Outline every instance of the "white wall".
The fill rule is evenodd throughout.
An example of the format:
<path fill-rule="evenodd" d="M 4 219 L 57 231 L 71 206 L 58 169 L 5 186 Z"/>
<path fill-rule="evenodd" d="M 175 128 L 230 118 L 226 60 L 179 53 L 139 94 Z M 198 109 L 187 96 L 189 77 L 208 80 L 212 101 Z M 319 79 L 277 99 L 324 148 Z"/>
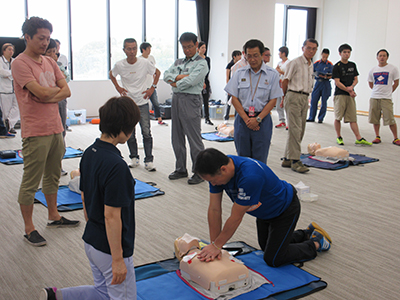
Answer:
<path fill-rule="evenodd" d="M 377 64 L 376 53 L 379 49 L 386 48 L 390 54 L 389 63 L 393 64 L 399 67 L 400 63 L 400 56 L 398 55 L 400 46 L 399 34 L 400 20 L 398 13 L 400 10 L 400 2 L 397 0 L 380 0 L 379 2 L 375 0 L 337 0 L 333 1 L 325 0 L 323 14 L 323 28 L 321 44 L 325 47 L 330 48 L 331 52 L 330 60 L 335 63 L 341 59 L 338 53 L 338 48 L 341 44 L 346 43 L 350 44 L 353 49 L 350 60 L 354 61 L 357 65 L 359 73 L 359 83 L 356 88 L 357 98 L 357 109 L 361 111 L 368 111 L 369 105 L 370 89 L 367 82 L 367 77 L 370 69 Z M 395 105 L 395 114 L 400 115 L 399 92 L 396 91 L 393 98 Z M 332 100 L 329 99 L 328 106 L 333 106 Z"/>
<path fill-rule="evenodd" d="M 276 0 L 211 0 L 210 11 L 210 42 L 208 55 L 211 59 L 212 65 L 212 69 L 209 76 L 213 93 L 211 98 L 225 100 L 227 95 L 224 91 L 225 83 L 225 67 L 231 59 L 231 53 L 235 50 L 241 50 L 245 42 L 250 39 L 258 39 L 262 41 L 267 48 L 274 49 L 274 33 L 275 11 L 275 3 L 281 3 L 293 5 L 312 7 L 321 7 L 324 0 L 284 0 L 280 1 Z M 276 63 L 272 61 L 268 64 L 273 68 Z"/>
<path fill-rule="evenodd" d="M 98 80 L 96 81 L 72 81 L 68 84 L 71 90 L 71 96 L 68 100 L 68 109 L 86 109 L 87 116 L 98 116 L 98 109 L 111 97 L 119 95 L 111 81 L 112 80 Z M 158 99 L 160 103 L 164 103 L 166 99 L 171 98 L 171 88 L 164 81 L 160 80 L 157 86 Z"/>

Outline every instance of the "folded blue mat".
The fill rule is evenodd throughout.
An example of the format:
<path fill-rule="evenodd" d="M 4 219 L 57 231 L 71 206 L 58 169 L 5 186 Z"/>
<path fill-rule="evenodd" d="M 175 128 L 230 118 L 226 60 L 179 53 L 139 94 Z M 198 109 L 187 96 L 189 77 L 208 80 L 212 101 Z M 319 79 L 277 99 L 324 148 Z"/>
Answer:
<path fill-rule="evenodd" d="M 203 139 L 210 141 L 226 142 L 230 141 L 234 141 L 234 138 L 232 137 L 223 137 L 218 135 L 218 131 L 214 131 L 216 132 L 202 133 L 201 135 Z"/>
<path fill-rule="evenodd" d="M 346 168 L 351 165 L 357 165 L 362 164 L 379 161 L 379 159 L 368 157 L 364 155 L 354 154 L 349 154 L 350 158 L 351 157 L 355 159 L 352 161 L 340 161 L 336 163 L 323 162 L 310 158 L 311 156 L 307 154 L 302 154 L 300 159 L 305 166 L 332 170 L 336 170 Z"/>
<path fill-rule="evenodd" d="M 0 162 L 7 165 L 20 164 L 24 163 L 23 162 L 23 159 L 21 150 L 14 150 L 16 154 L 16 156 L 15 158 L 11 158 L 5 159 L 0 158 Z M 69 147 L 67 147 L 63 159 L 71 158 L 80 157 L 82 156 L 83 152 L 82 150 L 76 149 Z"/>
<path fill-rule="evenodd" d="M 297 299 L 325 288 L 328 284 L 319 278 L 293 265 L 289 265 L 277 268 L 270 267 L 263 261 L 263 251 L 255 251 L 250 253 L 236 256 L 247 266 L 255 271 L 260 273 L 274 284 L 265 284 L 257 289 L 234 298 L 238 300 L 265 299 L 274 299 L 278 300 L 289 299 Z M 179 263 L 177 259 L 171 259 L 165 261 L 136 267 L 137 290 L 138 300 L 153 299 L 172 299 L 176 300 L 199 299 L 203 300 L 208 298 L 202 296 L 181 280 L 174 270 L 179 269 Z M 163 266 L 167 261 L 171 264 L 175 264 L 175 269 Z"/>
<path fill-rule="evenodd" d="M 65 186 L 60 186 L 57 195 L 57 207 L 58 211 L 70 211 L 84 208 L 83 206 L 80 194 L 71 191 L 67 185 L 63 185 Z M 135 188 L 135 199 L 137 200 L 155 196 L 159 195 L 163 195 L 166 193 L 159 189 L 149 184 L 136 179 L 135 178 L 136 183 Z M 35 195 L 35 202 L 41 203 L 47 207 L 47 203 L 44 195 L 40 188 Z"/>

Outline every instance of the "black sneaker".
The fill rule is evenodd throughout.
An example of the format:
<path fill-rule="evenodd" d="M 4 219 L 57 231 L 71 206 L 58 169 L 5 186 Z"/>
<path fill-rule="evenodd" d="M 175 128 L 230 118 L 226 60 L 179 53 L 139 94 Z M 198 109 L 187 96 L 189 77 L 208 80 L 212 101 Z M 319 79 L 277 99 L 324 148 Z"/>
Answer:
<path fill-rule="evenodd" d="M 49 287 L 51 288 L 43 288 L 40 293 L 40 300 L 57 300 L 56 296 L 56 292 L 57 288 L 53 287 L 54 288 Z"/>
<path fill-rule="evenodd" d="M 188 179 L 188 184 L 198 184 L 204 181 L 199 175 L 195 174 L 194 173 L 192 177 Z"/>
<path fill-rule="evenodd" d="M 63 217 L 61 217 L 61 219 L 57 221 L 54 221 L 50 223 L 48 221 L 47 226 L 48 228 L 52 228 L 67 227 L 75 227 L 79 225 L 80 223 L 80 221 L 74 220 L 69 220 Z"/>
<path fill-rule="evenodd" d="M 37 247 L 43 246 L 47 244 L 46 240 L 39 234 L 37 230 L 35 230 L 30 233 L 31 234 L 24 235 L 25 239 L 24 240 L 31 245 Z"/>
<path fill-rule="evenodd" d="M 171 180 L 174 180 L 182 178 L 188 177 L 188 173 L 186 172 L 181 172 L 175 171 L 170 174 L 169 174 L 168 178 Z"/>

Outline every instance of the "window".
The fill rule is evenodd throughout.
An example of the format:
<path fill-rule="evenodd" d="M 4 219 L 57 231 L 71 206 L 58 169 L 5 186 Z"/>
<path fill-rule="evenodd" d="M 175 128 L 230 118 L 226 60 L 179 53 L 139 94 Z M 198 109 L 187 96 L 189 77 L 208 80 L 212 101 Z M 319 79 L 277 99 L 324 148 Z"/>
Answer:
<path fill-rule="evenodd" d="M 107 79 L 108 68 L 107 41 L 107 25 L 106 4 L 106 0 L 71 0 L 71 19 L 73 66 L 72 65 L 73 75 L 73 79 L 82 80 L 96 80 Z"/>
<path fill-rule="evenodd" d="M 178 23 L 179 27 L 178 34 L 178 39 L 181 34 L 185 32 L 191 32 L 198 35 L 197 18 L 196 5 L 196 1 L 186 0 L 179 0 L 179 16 Z M 184 57 L 183 50 L 178 42 L 178 57 Z"/>
<path fill-rule="evenodd" d="M 51 23 L 53 27 L 53 31 L 51 35 L 51 38 L 59 40 L 61 44 L 60 48 L 60 52 L 68 57 L 69 55 L 69 45 L 68 22 L 67 13 L 60 13 L 60 11 L 67 11 L 67 1 L 60 2 L 60 5 L 54 5 L 54 0 L 38 0 L 34 1 L 28 1 L 28 13 L 29 17 L 36 16 L 46 19 Z"/>
<path fill-rule="evenodd" d="M 112 0 L 110 3 L 110 25 L 111 47 L 111 69 L 117 61 L 126 58 L 126 56 L 122 49 L 123 49 L 123 41 L 127 38 L 133 38 L 137 41 L 138 51 L 138 57 L 140 54 L 139 45 L 141 44 L 142 38 L 142 0 L 132 0 L 128 1 L 124 0 Z"/>
<path fill-rule="evenodd" d="M 6 37 L 21 37 L 22 35 L 21 27 L 25 19 L 25 9 L 24 0 L 14 0 L 12 1 L 7 1 L 6 3 L 2 3 L 1 7 L 2 13 L 0 19 L 1 36 Z"/>
<path fill-rule="evenodd" d="M 175 34 L 176 31 L 175 26 L 175 4 L 175 0 L 146 0 L 146 41 L 152 45 L 152 50 L 151 55 L 153 55 L 156 61 L 156 66 L 162 73 L 170 67 L 174 61 Z"/>
<path fill-rule="evenodd" d="M 108 79 L 109 67 L 114 65 L 116 61 L 123 59 L 125 55 L 122 50 L 124 38 L 135 38 L 139 46 L 145 38 L 152 46 L 152 54 L 155 58 L 159 69 L 163 72 L 174 62 L 179 50 L 179 56 L 184 57 L 181 48 L 178 44 L 177 39 L 181 33 L 188 31 L 197 33 L 196 1 L 192 0 L 60 0 L 55 2 L 51 0 L 15 0 L 7 2 L 7 8 L 0 19 L 1 36 L 21 37 L 21 27 L 25 19 L 26 11 L 29 16 L 37 16 L 49 20 L 53 26 L 52 38 L 60 40 L 61 44 L 60 52 L 68 57 L 70 62 L 70 72 L 73 80 L 101 80 Z M 142 20 L 145 11 L 146 19 Z"/>
<path fill-rule="evenodd" d="M 279 53 L 278 49 L 282 46 L 287 46 L 289 50 L 289 58 L 292 59 L 302 55 L 302 50 L 303 42 L 308 38 L 315 38 L 316 14 L 316 9 L 307 7 L 289 6 L 282 4 L 276 4 L 275 9 L 275 24 L 274 53 L 276 53 L 274 62 L 279 61 L 277 54 Z"/>

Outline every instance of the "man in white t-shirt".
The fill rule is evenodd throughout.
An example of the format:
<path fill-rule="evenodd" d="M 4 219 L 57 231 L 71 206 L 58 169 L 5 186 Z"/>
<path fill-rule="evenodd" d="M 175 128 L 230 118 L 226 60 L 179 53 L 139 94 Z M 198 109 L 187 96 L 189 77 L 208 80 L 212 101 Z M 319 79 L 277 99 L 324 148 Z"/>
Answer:
<path fill-rule="evenodd" d="M 140 120 L 139 122 L 142 132 L 145 157 L 144 161 L 146 170 L 151 171 L 156 171 L 153 162 L 152 147 L 153 149 L 153 141 L 150 129 L 150 117 L 148 100 L 155 90 L 155 83 L 157 83 L 160 76 L 160 71 L 148 60 L 142 57 L 136 57 L 137 53 L 137 42 L 132 37 L 124 40 L 124 46 L 123 50 L 126 54 L 127 58 L 117 62 L 109 73 L 110 78 L 116 89 L 121 96 L 128 96 L 134 100 L 140 110 Z M 139 162 L 138 147 L 135 133 L 135 129 L 127 143 L 130 151 L 131 162 L 128 167 L 134 168 L 139 166 Z M 155 75 L 152 87 L 148 88 L 146 84 L 147 80 L 147 75 Z M 120 75 L 122 87 L 118 84 L 116 77 Z"/>
<path fill-rule="evenodd" d="M 382 49 L 377 52 L 378 66 L 374 66 L 369 73 L 368 80 L 369 85 L 372 90 L 370 101 L 369 116 L 369 123 L 373 124 L 376 137 L 371 143 L 377 144 L 381 143 L 381 139 L 379 135 L 381 113 L 383 116 L 383 122 L 384 126 L 388 125 L 394 137 L 393 144 L 400 146 L 400 141 L 397 135 L 397 127 L 393 111 L 392 93 L 395 91 L 399 84 L 399 69 L 393 65 L 387 63 L 389 55 L 388 50 Z"/>
<path fill-rule="evenodd" d="M 146 84 L 147 88 L 155 87 L 153 88 L 155 89 L 153 93 L 149 98 L 152 104 L 154 112 L 154 117 L 158 120 L 158 124 L 168 126 L 168 124 L 163 121 L 161 116 L 159 103 L 158 100 L 157 92 L 156 90 L 158 81 L 157 79 L 157 83 L 154 79 L 154 74 L 152 75 L 147 75 L 147 80 Z M 151 54 L 150 56 L 151 50 L 151 44 L 146 42 L 143 42 L 140 46 L 140 50 L 142 54 L 143 55 L 139 56 L 149 60 L 152 64 L 156 65 L 156 63 L 155 59 Z"/>

